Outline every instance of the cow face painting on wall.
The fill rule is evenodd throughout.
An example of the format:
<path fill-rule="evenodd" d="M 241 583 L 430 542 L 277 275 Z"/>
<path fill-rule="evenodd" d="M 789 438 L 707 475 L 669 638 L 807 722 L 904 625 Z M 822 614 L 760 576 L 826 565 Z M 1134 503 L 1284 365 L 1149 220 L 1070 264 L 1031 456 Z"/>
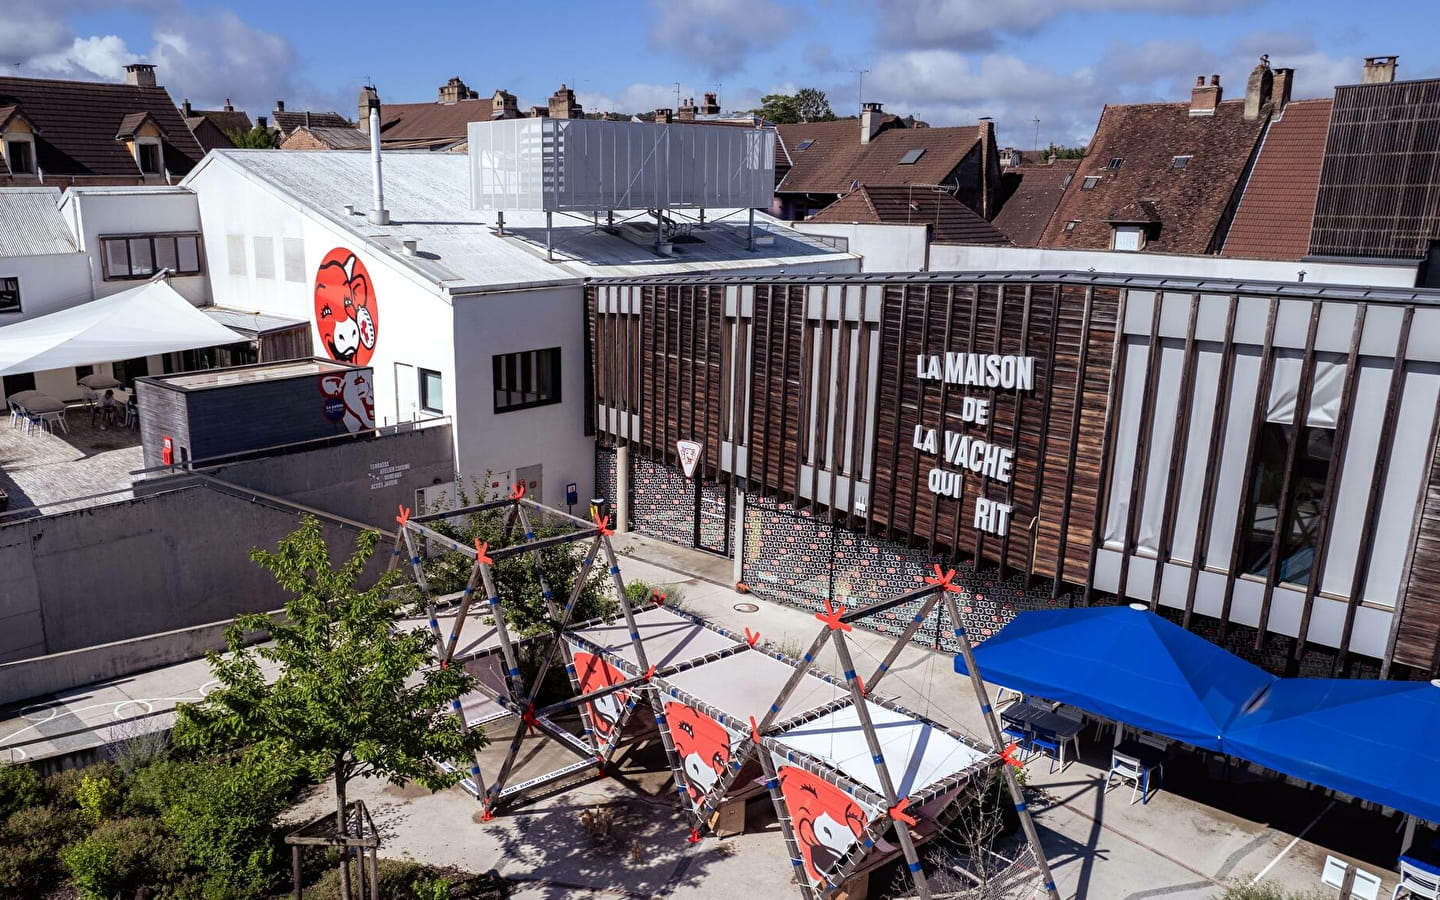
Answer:
<path fill-rule="evenodd" d="M 865 809 L 838 787 L 807 771 L 793 766 L 780 765 L 777 770 L 781 792 L 790 815 L 808 876 L 816 882 L 829 877 L 845 854 L 851 850 L 862 834 L 868 819 Z"/>
<path fill-rule="evenodd" d="M 731 739 L 729 733 L 713 719 L 680 702 L 668 702 L 665 706 L 665 715 L 677 753 L 682 763 L 688 793 L 692 800 L 699 801 L 713 789 L 723 775 L 731 757 Z"/>
<path fill-rule="evenodd" d="M 584 704 L 595 736 L 597 749 L 601 753 L 605 752 L 618 735 L 616 731 L 629 696 L 629 691 L 615 691 Z M 579 686 L 582 693 L 588 693 L 625 681 L 625 675 L 602 659 L 585 651 L 575 650 L 573 656 Z"/>
<path fill-rule="evenodd" d="M 314 291 L 315 321 L 321 344 L 332 359 L 359 365 L 367 365 L 372 355 L 378 338 L 378 311 L 372 282 L 364 265 L 354 253 L 344 248 L 334 248 L 326 255 L 317 270 Z"/>
<path fill-rule="evenodd" d="M 344 425 L 348 432 L 353 433 L 374 428 L 374 398 L 370 371 L 366 369 L 335 373 L 328 373 L 320 376 L 320 389 L 325 398 L 324 407 L 326 418 Z"/>

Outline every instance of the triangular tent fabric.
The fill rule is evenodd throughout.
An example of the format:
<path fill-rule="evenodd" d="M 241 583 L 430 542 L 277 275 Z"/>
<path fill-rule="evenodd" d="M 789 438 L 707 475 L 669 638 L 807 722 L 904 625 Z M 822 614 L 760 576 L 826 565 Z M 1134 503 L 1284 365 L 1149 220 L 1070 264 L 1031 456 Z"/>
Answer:
<path fill-rule="evenodd" d="M 163 280 L 146 283 L 121 293 L 5 327 L 0 328 L 0 375 L 36 372 L 228 344 L 246 340 L 242 336 L 209 318 Z"/>

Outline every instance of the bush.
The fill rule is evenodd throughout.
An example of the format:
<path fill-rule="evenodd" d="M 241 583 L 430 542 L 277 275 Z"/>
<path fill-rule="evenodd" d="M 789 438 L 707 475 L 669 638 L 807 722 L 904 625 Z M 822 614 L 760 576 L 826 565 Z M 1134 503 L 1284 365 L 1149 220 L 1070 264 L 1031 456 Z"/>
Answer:
<path fill-rule="evenodd" d="M 449 900 L 452 895 L 452 883 L 448 878 L 414 861 L 387 859 L 378 859 L 379 881 L 379 896 L 388 900 Z M 338 866 L 329 870 L 314 887 L 305 893 L 306 900 L 340 900 Z M 352 861 L 351 878 L 353 888 L 357 883 L 356 868 Z"/>
<path fill-rule="evenodd" d="M 1290 890 L 1272 881 L 1265 881 L 1252 885 L 1247 878 L 1238 878 L 1226 886 L 1223 891 L 1215 896 L 1215 900 L 1323 900 L 1333 895 L 1311 890 Z"/>
<path fill-rule="evenodd" d="M 82 818 L 92 826 L 97 826 L 120 807 L 121 792 L 112 780 L 103 774 L 83 774 L 75 792 L 75 796 Z"/>
<path fill-rule="evenodd" d="M 177 884 L 183 880 L 185 860 L 165 831 L 161 822 L 153 818 L 124 818 L 104 822 L 87 837 L 60 850 L 60 858 L 71 875 L 71 882 L 86 900 L 107 900 L 119 893 L 132 894 L 142 888 L 154 889 Z"/>
<path fill-rule="evenodd" d="M 37 772 L 28 764 L 0 764 L 0 821 L 7 819 L 10 815 L 22 809 L 42 805 L 48 801 L 49 793 Z"/>
<path fill-rule="evenodd" d="M 58 854 L 61 848 L 84 835 L 85 827 L 77 811 L 49 806 L 33 806 L 12 813 L 0 828 L 0 896 L 34 896 L 55 883 L 60 874 Z"/>
<path fill-rule="evenodd" d="M 47 777 L 44 783 L 54 802 L 62 806 L 79 808 L 78 792 L 81 784 L 86 777 L 107 779 L 114 785 L 123 784 L 123 778 L 118 767 L 111 762 L 101 762 L 81 769 L 69 769 L 54 773 Z"/>

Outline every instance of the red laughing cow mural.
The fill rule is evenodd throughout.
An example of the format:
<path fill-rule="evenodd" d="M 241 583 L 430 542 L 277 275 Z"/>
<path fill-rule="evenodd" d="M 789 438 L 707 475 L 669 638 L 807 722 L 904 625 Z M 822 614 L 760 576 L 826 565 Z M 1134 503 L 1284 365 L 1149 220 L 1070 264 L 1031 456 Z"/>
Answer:
<path fill-rule="evenodd" d="M 314 290 L 315 320 L 321 344 L 332 359 L 357 365 L 367 365 L 372 355 L 378 335 L 378 311 L 372 282 L 364 265 L 354 253 L 344 248 L 334 248 L 324 257 L 317 271 Z"/>
<path fill-rule="evenodd" d="M 730 759 L 731 739 L 729 733 L 711 718 L 678 701 L 665 704 L 665 714 L 677 752 L 682 762 L 689 795 L 692 800 L 699 801 L 713 788 L 723 775 Z"/>
<path fill-rule="evenodd" d="M 603 754 L 616 737 L 615 730 L 629 696 L 629 691 L 617 691 L 605 695 L 585 704 L 588 710 L 590 722 L 596 738 L 597 749 Z M 575 650 L 572 655 L 581 692 L 588 693 L 625 681 L 625 675 L 598 657 L 584 651 Z"/>
<path fill-rule="evenodd" d="M 789 810 L 807 873 L 816 882 L 830 874 L 841 859 L 855 844 L 864 830 L 867 820 L 866 811 L 840 788 L 809 772 L 793 766 L 779 765 L 778 771 L 781 793 Z"/>

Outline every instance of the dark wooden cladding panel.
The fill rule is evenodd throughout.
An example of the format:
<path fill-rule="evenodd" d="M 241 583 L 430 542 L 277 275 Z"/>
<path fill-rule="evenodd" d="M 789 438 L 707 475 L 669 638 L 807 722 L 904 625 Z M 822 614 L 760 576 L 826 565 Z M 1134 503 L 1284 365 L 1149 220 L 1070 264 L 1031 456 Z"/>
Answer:
<path fill-rule="evenodd" d="M 1436 446 L 1432 457 L 1425 497 L 1422 505 L 1403 608 L 1395 635 L 1393 662 L 1418 668 L 1434 675 L 1440 659 L 1440 649 L 1435 635 L 1440 634 L 1440 445 Z"/>

